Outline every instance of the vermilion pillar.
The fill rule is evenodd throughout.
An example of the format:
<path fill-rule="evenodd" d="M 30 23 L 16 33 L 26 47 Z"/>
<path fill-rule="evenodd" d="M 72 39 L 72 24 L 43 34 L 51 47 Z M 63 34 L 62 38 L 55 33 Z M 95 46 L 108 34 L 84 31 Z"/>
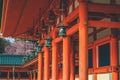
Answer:
<path fill-rule="evenodd" d="M 72 43 L 74 42 L 71 42 L 70 53 L 70 80 L 75 80 L 75 55 L 73 49 L 73 44 Z"/>
<path fill-rule="evenodd" d="M 70 59 L 69 54 L 70 47 L 69 49 L 70 44 L 70 40 L 69 37 L 65 37 L 64 39 L 63 37 L 63 80 L 70 80 L 70 75 L 69 62 L 69 57 Z"/>
<path fill-rule="evenodd" d="M 18 80 L 20 80 L 20 76 L 21 78 L 19 71 L 18 73 Z"/>
<path fill-rule="evenodd" d="M 34 71 L 33 74 L 33 80 L 36 80 L 36 71 Z"/>
<path fill-rule="evenodd" d="M 80 3 L 79 10 L 80 25 L 79 28 L 79 80 L 88 80 L 88 40 L 87 25 L 87 17 L 88 19 L 87 12 L 87 6 L 86 2 L 81 1 Z"/>
<path fill-rule="evenodd" d="M 111 48 L 110 46 L 111 52 L 111 66 L 117 69 L 115 70 L 117 71 L 118 63 L 118 54 L 117 50 L 118 52 L 117 47 L 117 41 L 116 37 L 112 37 L 111 40 Z M 112 75 L 112 80 L 119 80 L 119 79 L 118 76 L 119 78 L 119 73 L 117 72 L 114 72 L 113 70 Z"/>
<path fill-rule="evenodd" d="M 96 56 L 96 47 L 94 43 L 93 50 L 93 69 L 96 69 L 97 68 L 97 64 L 96 59 L 97 61 Z M 94 80 L 97 80 L 97 73 L 94 73 Z"/>
<path fill-rule="evenodd" d="M 49 49 L 46 47 L 44 47 L 44 80 L 49 80 Z"/>
<path fill-rule="evenodd" d="M 29 79 L 32 80 L 32 72 L 30 72 Z"/>
<path fill-rule="evenodd" d="M 57 80 L 58 76 L 56 75 L 58 75 L 58 71 L 57 60 L 57 45 L 53 40 L 52 45 L 52 80 Z"/>
<path fill-rule="evenodd" d="M 43 67 L 43 60 L 42 53 L 38 53 L 38 80 L 44 80 L 42 79 L 43 73 L 42 75 Z"/>
<path fill-rule="evenodd" d="M 9 78 L 10 76 L 10 72 L 8 70 L 7 76 L 7 80 L 11 79 Z"/>

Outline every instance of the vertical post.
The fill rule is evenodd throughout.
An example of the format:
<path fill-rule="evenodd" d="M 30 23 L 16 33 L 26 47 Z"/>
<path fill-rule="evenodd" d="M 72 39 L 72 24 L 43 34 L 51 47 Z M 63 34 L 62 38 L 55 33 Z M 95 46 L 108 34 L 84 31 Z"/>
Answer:
<path fill-rule="evenodd" d="M 33 73 L 34 77 L 33 75 L 33 80 L 36 80 L 36 71 L 34 71 Z"/>
<path fill-rule="evenodd" d="M 20 73 L 18 71 L 18 80 L 20 80 Z"/>
<path fill-rule="evenodd" d="M 71 44 L 70 51 L 70 80 L 75 80 L 75 73 L 74 75 L 75 71 L 75 55 L 73 49 L 73 44 Z M 71 43 L 72 43 L 72 42 L 71 41 Z"/>
<path fill-rule="evenodd" d="M 32 80 L 32 72 L 30 72 L 29 79 L 30 80 Z"/>
<path fill-rule="evenodd" d="M 43 67 L 43 60 L 42 53 L 39 53 L 38 56 L 38 80 L 44 80 L 42 79 L 43 73 L 42 75 Z"/>
<path fill-rule="evenodd" d="M 49 80 L 49 49 L 46 47 L 44 47 L 44 80 Z"/>
<path fill-rule="evenodd" d="M 15 72 L 14 73 L 15 70 L 14 65 L 13 67 L 13 73 L 12 71 L 13 75 L 13 80 L 15 80 L 15 78 L 14 74 Z"/>
<path fill-rule="evenodd" d="M 58 76 L 56 75 L 58 75 L 57 71 L 58 72 L 57 59 L 57 45 L 53 40 L 52 45 L 52 80 L 57 80 Z"/>
<path fill-rule="evenodd" d="M 96 69 L 97 68 L 96 57 L 96 47 L 94 43 L 93 48 L 93 69 Z M 97 80 L 97 73 L 94 73 L 94 80 Z M 96 40 L 95 38 L 94 40 Z"/>
<path fill-rule="evenodd" d="M 88 38 L 87 25 L 87 21 L 88 23 L 87 18 L 88 18 L 87 13 L 87 3 L 83 1 L 80 1 L 79 12 L 80 23 L 79 30 L 79 80 L 88 80 Z"/>
<path fill-rule="evenodd" d="M 8 70 L 7 76 L 7 80 L 11 79 L 10 78 L 10 72 Z"/>
<path fill-rule="evenodd" d="M 69 37 L 65 37 L 64 39 L 63 37 L 63 80 L 70 80 L 70 76 L 69 63 L 69 50 L 70 42 L 70 38 Z"/>
<path fill-rule="evenodd" d="M 117 38 L 116 37 L 112 37 L 111 40 L 111 48 L 110 46 L 111 52 L 111 65 L 113 68 L 117 68 L 116 69 L 115 73 L 113 70 L 112 73 L 112 80 L 119 80 L 119 79 L 118 76 L 119 78 L 119 74 L 120 73 L 116 72 L 117 71 L 118 63 L 118 54 L 117 50 L 118 52 L 117 47 Z"/>

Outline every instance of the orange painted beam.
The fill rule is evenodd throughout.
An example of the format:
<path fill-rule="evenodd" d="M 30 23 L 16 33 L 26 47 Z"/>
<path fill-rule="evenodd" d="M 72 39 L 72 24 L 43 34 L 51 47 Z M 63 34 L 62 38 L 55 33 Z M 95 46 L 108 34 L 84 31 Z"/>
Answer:
<path fill-rule="evenodd" d="M 94 73 L 94 69 L 93 68 L 89 68 L 88 71 L 89 74 L 93 74 Z"/>
<path fill-rule="evenodd" d="M 62 41 L 62 37 L 58 37 L 54 39 L 54 42 L 57 43 L 61 41 Z"/>
<path fill-rule="evenodd" d="M 45 47 L 44 48 L 44 80 L 49 80 L 49 48 Z"/>
<path fill-rule="evenodd" d="M 56 44 L 53 40 L 52 45 L 52 80 L 57 80 L 58 78 L 58 61 L 57 48 L 57 42 Z"/>
<path fill-rule="evenodd" d="M 94 69 L 94 73 L 101 73 L 112 72 L 112 67 L 110 66 L 104 66 L 106 67 L 101 67 Z"/>
<path fill-rule="evenodd" d="M 99 21 L 94 21 L 90 20 L 89 22 L 88 20 L 88 26 L 91 27 L 96 27 L 109 28 L 120 28 L 120 22 L 111 22 Z"/>
<path fill-rule="evenodd" d="M 9 0 L 5 0 L 4 2 L 3 0 L 3 5 L 2 18 L 2 19 L 1 23 L 2 21 L 1 26 L 0 32 L 4 33 L 5 25 L 7 12 Z"/>
<path fill-rule="evenodd" d="M 18 69 L 18 70 L 15 70 L 15 72 L 28 72 L 28 70 L 25 69 Z M 8 72 L 9 71 L 9 72 L 12 72 L 12 70 L 11 69 L 8 69 L 8 70 L 0 70 L 0 72 Z M 16 68 L 17 69 L 17 68 Z"/>
<path fill-rule="evenodd" d="M 78 7 L 73 11 L 66 17 L 64 19 L 65 22 L 68 23 L 75 19 L 77 16 L 78 18 L 79 11 L 79 7 Z"/>
<path fill-rule="evenodd" d="M 38 57 L 36 57 L 36 58 L 29 62 L 23 65 L 22 68 L 24 68 L 34 64 L 37 63 L 38 59 Z"/>
<path fill-rule="evenodd" d="M 69 80 L 70 78 L 70 67 L 69 58 L 70 58 L 69 55 L 70 50 L 69 52 L 70 46 L 70 38 L 68 37 L 64 37 L 63 40 L 63 79 L 61 80 Z"/>
<path fill-rule="evenodd" d="M 111 36 L 106 36 L 106 37 L 99 39 L 94 42 L 94 44 L 99 46 L 100 45 L 110 42 Z"/>
<path fill-rule="evenodd" d="M 43 73 L 42 75 L 43 69 L 43 55 L 44 54 L 40 53 L 38 55 L 38 80 L 44 80 L 42 79 L 43 77 Z"/>
<path fill-rule="evenodd" d="M 79 80 L 88 80 L 88 33 L 87 30 L 88 32 L 87 28 L 88 30 L 87 26 L 87 21 L 88 19 L 87 14 L 88 16 L 87 12 L 88 14 L 87 9 L 87 3 L 85 2 L 80 2 L 79 11 L 79 17 L 80 21 L 79 30 Z"/>
<path fill-rule="evenodd" d="M 69 36 L 73 34 L 78 31 L 79 25 L 79 23 L 73 26 L 69 29 L 67 31 L 67 36 Z"/>
<path fill-rule="evenodd" d="M 14 66 L 6 66 L 8 65 L 4 66 L 0 65 L 0 68 L 12 68 Z M 21 69 L 23 67 L 19 66 L 15 66 L 15 68 L 20 68 Z"/>
<path fill-rule="evenodd" d="M 120 14 L 120 6 L 115 5 L 111 5 L 99 4 L 90 4 L 89 2 L 88 7 L 88 11 L 95 12 L 100 12 L 112 14 L 110 13 L 119 14 Z"/>

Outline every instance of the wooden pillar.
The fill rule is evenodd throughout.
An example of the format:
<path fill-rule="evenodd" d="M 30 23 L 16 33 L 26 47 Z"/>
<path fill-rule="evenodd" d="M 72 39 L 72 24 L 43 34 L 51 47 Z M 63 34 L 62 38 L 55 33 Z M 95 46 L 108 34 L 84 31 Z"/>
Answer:
<path fill-rule="evenodd" d="M 46 47 L 44 47 L 44 80 L 49 80 L 49 49 Z"/>
<path fill-rule="evenodd" d="M 93 50 L 93 69 L 96 69 L 97 68 L 97 64 L 96 59 L 97 61 L 96 56 L 96 47 L 94 43 Z M 97 80 L 97 73 L 94 73 L 94 80 Z"/>
<path fill-rule="evenodd" d="M 18 71 L 18 80 L 20 80 L 21 75 L 20 74 Z"/>
<path fill-rule="evenodd" d="M 42 53 L 39 53 L 38 56 L 38 80 L 44 80 L 42 79 L 43 77 L 43 73 L 42 75 L 43 69 L 43 60 Z"/>
<path fill-rule="evenodd" d="M 36 80 L 36 71 L 34 71 L 33 74 L 33 80 Z"/>
<path fill-rule="evenodd" d="M 7 80 L 10 80 L 10 72 L 8 70 L 7 75 Z"/>
<path fill-rule="evenodd" d="M 87 25 L 87 21 L 88 23 L 87 18 L 88 18 L 87 13 L 87 6 L 86 2 L 81 1 L 80 3 L 79 10 L 80 25 L 79 28 L 79 80 L 88 80 L 88 38 Z"/>
<path fill-rule="evenodd" d="M 58 77 L 57 74 L 58 76 L 58 71 L 57 58 L 57 45 L 53 40 L 52 45 L 52 80 L 59 80 L 57 79 Z"/>
<path fill-rule="evenodd" d="M 70 43 L 70 38 L 69 37 L 65 37 L 64 39 L 63 37 L 63 80 L 70 80 L 70 75 L 69 62 L 69 53 L 70 47 L 69 49 Z"/>
<path fill-rule="evenodd" d="M 32 72 L 30 72 L 29 76 L 29 80 L 32 80 Z"/>
<path fill-rule="evenodd" d="M 118 54 L 117 50 L 118 52 L 117 48 L 118 50 L 117 45 L 117 41 L 116 37 L 112 37 L 111 40 L 111 48 L 110 46 L 111 52 L 111 66 L 114 68 L 116 68 L 116 71 L 113 71 L 112 74 L 112 80 L 119 80 L 119 79 L 118 76 L 119 78 L 119 74 L 120 73 L 116 72 L 117 71 L 118 63 Z"/>
<path fill-rule="evenodd" d="M 70 80 L 75 80 L 75 55 L 73 49 L 73 44 L 72 43 L 74 42 L 71 42 L 70 53 Z"/>

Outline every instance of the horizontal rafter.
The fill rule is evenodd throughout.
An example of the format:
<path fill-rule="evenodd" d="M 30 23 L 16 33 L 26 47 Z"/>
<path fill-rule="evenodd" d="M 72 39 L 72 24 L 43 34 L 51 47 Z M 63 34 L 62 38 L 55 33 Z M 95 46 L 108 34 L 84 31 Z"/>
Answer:
<path fill-rule="evenodd" d="M 88 22 L 88 26 L 91 27 L 96 27 L 109 28 L 120 28 L 120 22 L 112 22 L 100 21 L 95 21 L 89 20 Z"/>
<path fill-rule="evenodd" d="M 98 12 L 109 13 L 120 14 L 120 6 L 115 5 L 111 5 L 99 4 L 88 4 L 88 11 L 94 12 Z"/>

